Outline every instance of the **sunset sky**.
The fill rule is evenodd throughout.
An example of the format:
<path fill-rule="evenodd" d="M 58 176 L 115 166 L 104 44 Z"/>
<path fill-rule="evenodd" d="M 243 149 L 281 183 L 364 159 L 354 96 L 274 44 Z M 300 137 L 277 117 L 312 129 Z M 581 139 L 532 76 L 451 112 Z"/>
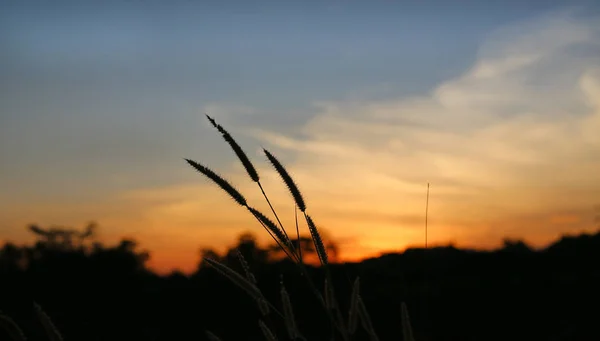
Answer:
<path fill-rule="evenodd" d="M 519 238 L 541 247 L 562 235 L 595 231 L 594 207 L 600 203 L 600 5 L 594 1 L 378 1 L 72 1 L 0 1 L 0 241 L 31 242 L 26 224 L 61 225 L 82 228 L 91 220 L 99 222 L 99 238 L 109 243 L 131 236 L 152 253 L 151 265 L 162 272 L 194 269 L 199 259 L 198 248 L 211 246 L 220 251 L 234 244 L 240 232 L 254 232 L 262 243 L 269 239 L 256 220 L 212 183 L 189 167 L 182 158 L 191 158 L 214 169 L 236 185 L 254 207 L 266 208 L 256 185 L 250 181 L 233 152 L 204 117 L 205 112 L 231 132 L 256 164 L 267 192 L 289 226 L 293 223 L 293 202 L 283 183 L 270 167 L 260 147 L 270 150 L 286 165 L 306 198 L 308 211 L 326 234 L 338 241 L 346 260 L 423 244 L 426 185 L 430 181 L 429 242 L 487 249 L 501 245 L 504 237 Z"/>

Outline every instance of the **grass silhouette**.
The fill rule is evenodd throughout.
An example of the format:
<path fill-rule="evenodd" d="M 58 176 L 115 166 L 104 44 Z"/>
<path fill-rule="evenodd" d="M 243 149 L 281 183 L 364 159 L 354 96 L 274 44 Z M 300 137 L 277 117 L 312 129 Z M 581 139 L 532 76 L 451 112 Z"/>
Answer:
<path fill-rule="evenodd" d="M 318 229 L 312 218 L 307 212 L 307 205 L 298 187 L 282 163 L 266 149 L 262 149 L 270 163 L 284 182 L 295 202 L 296 208 L 300 210 L 307 225 L 321 265 L 325 272 L 324 291 L 320 292 L 307 270 L 300 248 L 295 248 L 293 243 L 263 188 L 258 172 L 244 151 L 230 134 L 210 116 L 206 115 L 212 126 L 218 130 L 237 156 L 253 182 L 257 183 L 274 216 L 278 223 L 278 226 L 264 214 L 249 205 L 244 197 L 234 186 L 204 165 L 186 158 L 188 164 L 211 180 L 240 205 L 246 208 L 263 227 L 291 261 L 295 264 L 325 311 L 330 321 L 331 331 L 330 340 L 351 341 L 356 335 L 358 320 L 372 341 L 380 340 L 371 323 L 369 314 L 359 292 L 360 278 L 356 278 L 353 286 L 350 309 L 346 314 L 342 313 L 335 294 L 327 253 Z M 291 340 L 306 340 L 297 327 L 290 300 L 282 280 L 281 287 L 282 313 L 263 296 L 241 253 L 237 252 L 238 256 L 245 272 L 244 276 L 214 259 L 206 258 L 204 261 L 254 298 L 263 316 L 267 317 L 273 312 L 282 319 Z M 405 341 L 414 341 L 406 306 L 402 302 L 402 327 Z M 278 340 L 273 332 L 261 318 L 258 322 L 266 340 Z M 207 330 L 207 336 L 212 340 L 220 340 L 217 336 Z M 296 219 L 296 233 L 299 246 L 300 241 L 298 220 Z"/>
<path fill-rule="evenodd" d="M 53 341 L 64 341 L 60 333 L 54 325 L 50 318 L 38 304 L 34 302 L 33 306 L 35 314 L 39 320 L 43 327 L 48 340 Z M 0 311 L 0 328 L 6 330 L 10 338 L 14 341 L 26 341 L 25 335 L 21 329 L 15 321 L 11 318 Z"/>
<path fill-rule="evenodd" d="M 330 324 L 330 335 L 328 340 L 356 341 L 359 322 L 371 341 L 379 340 L 371 322 L 371 318 L 360 294 L 360 278 L 356 277 L 352 288 L 349 310 L 343 313 L 336 296 L 329 264 L 329 258 L 318 228 L 313 219 L 307 212 L 307 205 L 297 185 L 282 163 L 271 153 L 263 148 L 264 153 L 287 187 L 297 207 L 295 223 L 296 235 L 296 244 L 291 238 L 278 216 L 262 186 L 258 172 L 242 149 L 230 134 L 212 118 L 207 115 L 208 120 L 220 132 L 242 163 L 252 181 L 257 184 L 266 200 L 277 223 L 258 210 L 250 206 L 243 195 L 227 181 L 209 168 L 191 159 L 185 159 L 188 164 L 218 185 L 222 189 L 239 205 L 247 209 L 289 258 L 306 281 L 328 317 Z M 273 316 L 283 323 L 289 340 L 307 340 L 299 329 L 290 297 L 282 280 L 280 286 L 281 308 L 277 307 L 266 298 L 258 287 L 256 279 L 239 249 L 237 255 L 243 271 L 239 273 L 215 259 L 204 258 L 203 261 L 243 290 L 254 299 L 262 316 L 258 321 L 258 326 L 267 341 L 277 340 Z M 322 268 L 326 274 L 321 292 L 308 272 L 301 250 L 297 209 L 303 215 Z M 62 336 L 49 317 L 35 301 L 32 310 L 43 328 L 47 341 L 63 341 Z M 0 329 L 4 329 L 12 341 L 25 341 L 26 337 L 19 325 L 9 316 L 0 311 Z M 406 306 L 403 301 L 400 306 L 403 341 L 414 341 Z M 205 336 L 212 341 L 221 341 L 219 337 L 211 331 L 205 330 Z"/>

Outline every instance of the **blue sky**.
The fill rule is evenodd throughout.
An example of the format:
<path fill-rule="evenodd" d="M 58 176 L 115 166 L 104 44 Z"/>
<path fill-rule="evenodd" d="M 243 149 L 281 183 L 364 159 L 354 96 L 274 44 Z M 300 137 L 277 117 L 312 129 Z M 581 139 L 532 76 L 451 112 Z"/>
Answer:
<path fill-rule="evenodd" d="M 2 134 L 3 144 L 16 147 L 3 148 L 3 159 L 12 159 L 10 174 L 22 176 L 24 171 L 39 162 L 46 163 L 46 173 L 63 172 L 52 167 L 51 163 L 68 164 L 76 169 L 84 163 L 89 167 L 108 158 L 133 171 L 147 161 L 153 165 L 166 156 L 189 150 L 197 115 L 188 112 L 214 103 L 256 108 L 254 115 L 238 117 L 232 124 L 276 127 L 284 131 L 307 120 L 312 102 L 350 98 L 384 98 L 415 95 L 427 91 L 440 81 L 458 75 L 473 62 L 479 43 L 496 27 L 532 16 L 556 6 L 553 2 L 464 2 L 460 6 L 442 2 L 394 2 L 390 1 L 342 2 L 337 1 L 282 3 L 168 2 L 113 1 L 94 5 L 84 2 L 76 5 L 57 2 L 25 5 L 21 2 L 9 2 L 0 15 L 2 53 L 0 57 Z M 164 181 L 172 176 L 158 172 L 151 177 Z M 31 177 L 44 178 L 39 169 L 30 171 Z M 97 171 L 83 168 L 90 176 Z"/>
<path fill-rule="evenodd" d="M 180 189 L 203 182 L 182 163 L 183 156 L 198 159 L 220 170 L 232 168 L 229 177 L 237 180 L 235 159 L 202 116 L 206 111 L 231 130 L 258 162 L 265 160 L 256 152 L 261 145 L 280 152 L 284 161 L 309 183 L 308 172 L 327 180 L 325 171 L 344 164 L 364 174 L 363 163 L 382 168 L 391 160 L 376 157 L 387 152 L 423 168 L 420 159 L 393 151 L 397 142 L 432 154 L 431 143 L 448 147 L 434 151 L 447 156 L 460 154 L 458 159 L 435 161 L 442 174 L 423 172 L 443 186 L 461 186 L 464 194 L 476 187 L 478 175 L 470 175 L 471 182 L 454 177 L 443 167 L 472 157 L 456 139 L 488 133 L 500 139 L 520 133 L 512 127 L 546 127 L 549 117 L 566 118 L 565 112 L 588 114 L 579 93 L 567 96 L 584 76 L 594 85 L 590 71 L 598 65 L 598 5 L 591 1 L 462 1 L 336 1 L 272 2 L 178 1 L 36 2 L 3 1 L 0 13 L 0 159 L 0 201 L 7 210 L 0 214 L 0 238 L 24 239 L 24 223 L 80 225 L 92 218 L 107 226 L 107 236 L 116 236 L 119 228 L 136 235 L 145 232 L 139 221 L 155 203 L 137 202 L 113 206 L 124 196 L 151 191 L 163 202 Z M 429 136 L 430 140 L 394 141 L 407 122 L 420 115 L 419 125 L 444 122 L 448 114 L 444 135 Z M 499 178 L 530 179 L 522 175 L 542 169 L 542 164 L 519 166 L 504 163 L 494 168 Z M 385 175 L 408 183 L 428 181 L 424 176 L 401 173 Z M 490 101 L 489 94 L 508 95 L 507 89 L 521 89 L 524 97 Z M 341 153 L 321 160 L 310 148 L 325 148 L 323 143 Z M 350 161 L 341 149 L 352 145 L 358 156 L 363 147 L 366 159 Z M 527 150 L 545 142 L 528 140 L 505 153 Z M 572 145 L 563 152 L 579 151 L 588 158 L 598 150 Z M 413 213 L 398 212 L 400 222 L 418 220 Z M 482 114 L 473 116 L 456 108 L 466 105 Z M 583 206 L 559 206 L 558 211 L 586 210 Z M 544 130 L 567 129 L 569 124 L 562 121 Z M 527 115 L 542 111 L 548 114 L 539 122 Z M 316 195 L 327 197 L 316 185 L 306 185 Z M 377 215 L 385 205 L 380 205 L 361 216 Z M 570 190 L 585 185 L 572 179 Z M 424 103 L 434 97 L 439 107 Z M 518 211 L 519 216 L 542 214 Z M 399 129 L 385 134 L 385 127 Z M 382 191 L 373 185 L 374 196 Z M 587 188 L 591 197 L 597 188 Z M 507 126 L 486 125 L 501 122 Z M 509 187 L 521 182 L 506 182 Z"/>

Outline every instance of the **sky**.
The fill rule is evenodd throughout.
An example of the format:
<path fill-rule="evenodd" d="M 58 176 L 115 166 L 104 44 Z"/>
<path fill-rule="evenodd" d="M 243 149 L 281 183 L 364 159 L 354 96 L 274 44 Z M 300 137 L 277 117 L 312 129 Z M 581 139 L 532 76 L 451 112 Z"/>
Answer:
<path fill-rule="evenodd" d="M 0 1 L 0 241 L 32 242 L 27 223 L 83 228 L 90 220 L 99 223 L 98 238 L 112 244 L 124 237 L 133 238 L 152 253 L 151 266 L 158 271 L 193 270 L 199 261 L 199 248 L 212 247 L 220 251 L 234 245 L 240 232 L 254 232 L 262 244 L 269 238 L 252 216 L 182 160 L 187 157 L 210 167 L 232 182 L 254 206 L 268 212 L 259 189 L 252 183 L 232 151 L 204 117 L 209 113 L 236 138 L 257 166 L 266 190 L 287 227 L 293 224 L 294 201 L 261 152 L 263 147 L 275 154 L 291 172 L 307 202 L 307 211 L 326 235 L 339 243 L 343 259 L 353 260 L 423 244 L 427 182 L 430 186 L 428 234 L 429 244 L 487 249 L 500 246 L 504 238 L 521 239 L 539 248 L 564 235 L 595 231 L 594 207 L 600 204 L 600 6 L 593 1 L 378 1 L 165 1 Z"/>

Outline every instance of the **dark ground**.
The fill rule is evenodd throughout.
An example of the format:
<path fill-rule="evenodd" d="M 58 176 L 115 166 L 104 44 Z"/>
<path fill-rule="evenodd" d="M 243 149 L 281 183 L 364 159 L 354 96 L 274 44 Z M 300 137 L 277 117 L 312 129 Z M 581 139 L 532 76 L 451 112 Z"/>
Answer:
<path fill-rule="evenodd" d="M 502 249 L 491 252 L 461 250 L 450 247 L 425 250 L 413 249 L 401 254 L 391 254 L 357 263 L 332 266 L 333 277 L 342 306 L 347 307 L 353 280 L 358 274 L 361 279 L 361 293 L 381 340 L 402 340 L 400 309 L 402 301 L 406 301 L 417 341 L 434 340 L 600 340 L 600 232 L 594 235 L 565 237 L 543 250 L 534 251 L 522 242 L 507 242 Z M 33 302 L 38 302 L 51 318 L 66 340 L 207 340 L 203 330 L 210 330 L 224 340 L 264 340 L 257 323 L 261 315 L 250 297 L 210 268 L 202 267 L 190 277 L 176 273 L 162 278 L 143 267 L 148 256 L 128 240 L 112 247 L 82 242 L 76 246 L 67 238 L 59 242 L 40 233 L 40 240 L 35 246 L 20 247 L 7 243 L 0 252 L 0 310 L 18 323 L 30 340 L 47 340 L 41 324 L 34 314 Z M 328 340 L 329 331 L 326 319 L 304 282 L 289 262 L 267 263 L 268 251 L 259 249 L 251 240 L 240 241 L 240 249 L 248 260 L 266 297 L 280 308 L 279 290 L 280 272 L 290 294 L 300 329 L 309 340 Z M 237 259 L 230 254 L 220 259 L 239 270 Z M 311 269 L 321 290 L 323 282 L 321 270 Z M 279 340 L 287 339 L 283 329 L 278 329 Z M 282 321 L 273 317 L 272 323 L 282 328 Z M 359 334 L 358 340 L 366 339 L 366 334 Z M 7 334 L 0 334 L 0 340 L 6 340 Z"/>

